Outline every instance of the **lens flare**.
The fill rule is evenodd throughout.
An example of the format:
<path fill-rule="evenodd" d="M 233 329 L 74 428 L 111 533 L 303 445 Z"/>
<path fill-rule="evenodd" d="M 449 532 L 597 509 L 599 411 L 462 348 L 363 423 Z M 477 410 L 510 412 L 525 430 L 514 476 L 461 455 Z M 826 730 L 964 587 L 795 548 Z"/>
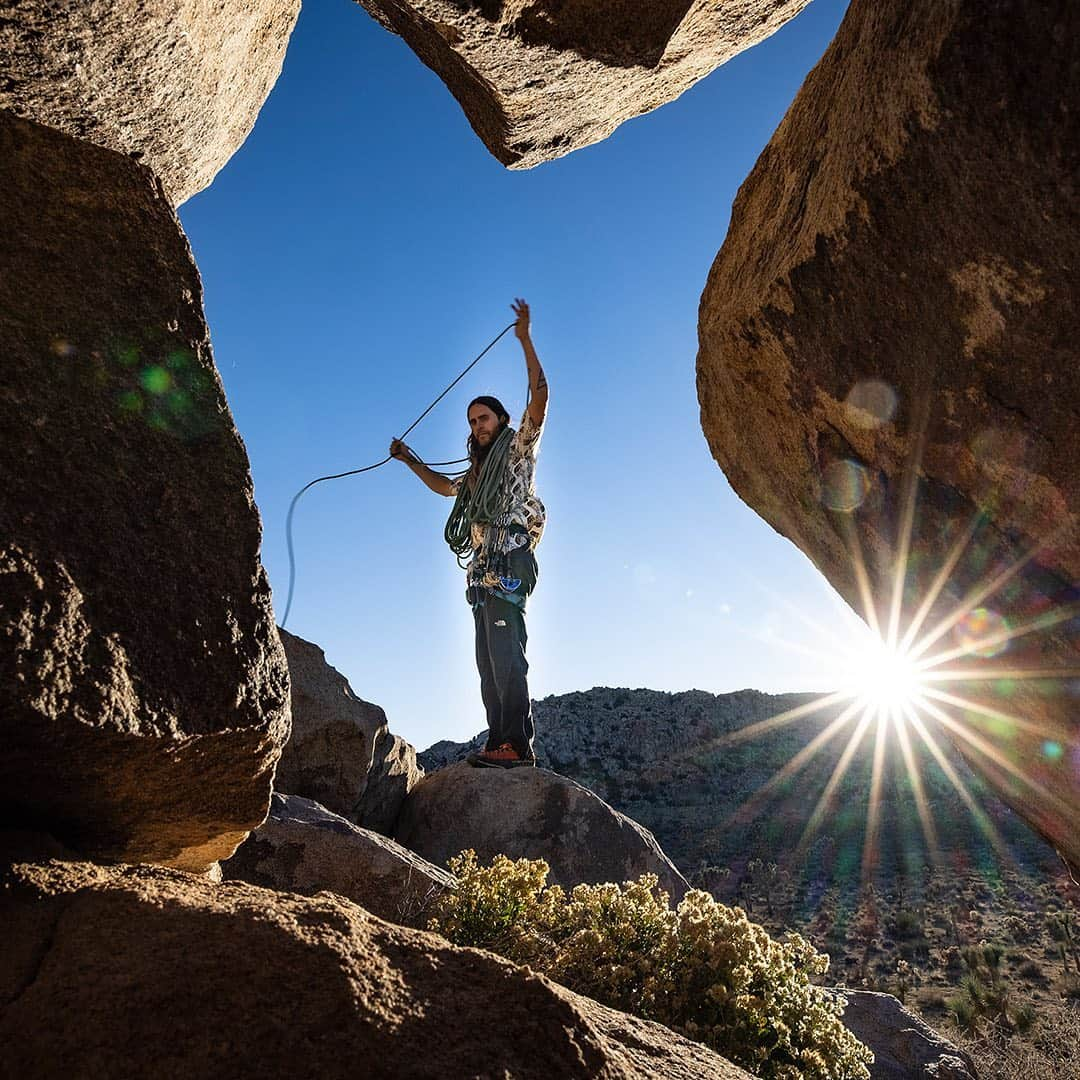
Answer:
<path fill-rule="evenodd" d="M 1008 633 L 1009 627 L 1007 620 L 989 608 L 980 607 L 967 612 L 959 621 L 954 630 L 954 635 L 958 644 L 965 653 L 986 659 L 999 655 L 1008 647 L 1009 639 Z"/>
<path fill-rule="evenodd" d="M 849 419 L 856 426 L 868 429 L 876 428 L 892 420 L 897 404 L 897 394 L 890 385 L 879 379 L 867 379 L 856 383 L 849 392 L 845 400 L 846 411 Z"/>
<path fill-rule="evenodd" d="M 824 469 L 822 477 L 822 502 L 830 509 L 844 513 L 851 513 L 862 505 L 870 491 L 870 476 L 865 467 L 851 460 L 839 460 L 831 463 Z"/>

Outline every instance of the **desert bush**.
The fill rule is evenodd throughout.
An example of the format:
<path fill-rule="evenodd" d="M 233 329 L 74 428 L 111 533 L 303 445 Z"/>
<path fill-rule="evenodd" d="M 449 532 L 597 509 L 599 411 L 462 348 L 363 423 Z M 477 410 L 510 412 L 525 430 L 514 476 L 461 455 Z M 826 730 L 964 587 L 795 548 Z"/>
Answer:
<path fill-rule="evenodd" d="M 1016 1006 L 1012 1002 L 1008 986 L 1002 976 L 1001 965 L 1003 950 L 1000 945 L 984 941 L 963 951 L 963 959 L 968 971 L 961 980 L 958 994 L 946 1002 L 947 1006 L 960 1030 L 975 1034 L 983 1029 L 985 1020 L 1003 1031 L 1024 1033 L 1030 1029 L 1035 1019 L 1034 1009 L 1028 1004 Z"/>
<path fill-rule="evenodd" d="M 894 916 L 892 929 L 895 937 L 900 940 L 910 940 L 923 935 L 923 917 L 920 912 L 906 908 L 899 908 Z"/>
<path fill-rule="evenodd" d="M 558 886 L 545 887 L 548 868 L 544 861 L 496 857 L 490 867 L 482 867 L 471 850 L 449 860 L 459 888 L 440 897 L 430 927 L 458 944 L 484 946 L 518 963 L 526 963 L 573 990 L 611 1006 L 663 1024 L 708 1045 L 737 1064 L 769 1080 L 867 1080 L 872 1054 L 841 1024 L 842 1000 L 810 982 L 826 972 L 829 960 L 797 934 L 780 943 L 738 909 L 719 904 L 703 891 L 691 890 L 674 911 L 652 874 L 624 884 L 578 885 L 568 894 Z"/>

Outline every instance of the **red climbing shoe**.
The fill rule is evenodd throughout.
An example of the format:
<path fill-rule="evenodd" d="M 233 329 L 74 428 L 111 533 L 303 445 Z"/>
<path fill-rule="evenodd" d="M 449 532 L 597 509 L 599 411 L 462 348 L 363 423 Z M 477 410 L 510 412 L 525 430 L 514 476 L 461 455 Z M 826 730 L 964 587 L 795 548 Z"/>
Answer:
<path fill-rule="evenodd" d="M 535 766 L 535 757 L 522 757 L 510 743 L 504 743 L 495 749 L 487 749 L 469 758 L 473 765 L 503 768 L 511 768 L 523 766 Z"/>

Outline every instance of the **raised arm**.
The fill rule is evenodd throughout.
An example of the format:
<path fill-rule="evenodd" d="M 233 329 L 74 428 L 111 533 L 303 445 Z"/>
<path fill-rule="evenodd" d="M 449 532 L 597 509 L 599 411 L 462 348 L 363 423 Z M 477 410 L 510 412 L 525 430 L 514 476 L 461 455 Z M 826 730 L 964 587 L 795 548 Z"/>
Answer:
<path fill-rule="evenodd" d="M 533 424 L 538 428 L 543 424 L 546 414 L 548 399 L 548 385 L 530 336 L 530 308 L 524 299 L 517 298 L 511 306 L 516 316 L 515 333 L 522 346 L 527 366 L 529 386 L 529 400 L 528 411 Z"/>
<path fill-rule="evenodd" d="M 395 438 L 391 442 L 389 450 L 390 455 L 396 459 L 405 463 L 425 484 L 429 488 L 436 493 L 447 497 L 454 496 L 455 492 L 451 479 L 446 475 L 436 472 L 420 461 L 407 445 L 400 440 Z"/>

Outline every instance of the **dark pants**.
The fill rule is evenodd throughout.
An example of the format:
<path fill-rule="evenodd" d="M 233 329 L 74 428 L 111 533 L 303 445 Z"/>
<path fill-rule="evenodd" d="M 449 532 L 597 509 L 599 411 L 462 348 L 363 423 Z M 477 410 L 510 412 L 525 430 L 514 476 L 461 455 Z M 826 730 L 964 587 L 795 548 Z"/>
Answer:
<path fill-rule="evenodd" d="M 473 601 L 477 667 L 480 675 L 482 700 L 486 711 L 488 726 L 487 749 L 493 749 L 508 742 L 524 758 L 533 756 L 534 727 L 527 678 L 529 667 L 526 657 L 527 635 L 524 608 L 485 590 L 475 590 Z M 511 555 L 512 573 L 521 583 L 514 593 L 524 599 L 531 591 L 536 579 L 536 560 L 530 551 L 524 549 Z"/>

